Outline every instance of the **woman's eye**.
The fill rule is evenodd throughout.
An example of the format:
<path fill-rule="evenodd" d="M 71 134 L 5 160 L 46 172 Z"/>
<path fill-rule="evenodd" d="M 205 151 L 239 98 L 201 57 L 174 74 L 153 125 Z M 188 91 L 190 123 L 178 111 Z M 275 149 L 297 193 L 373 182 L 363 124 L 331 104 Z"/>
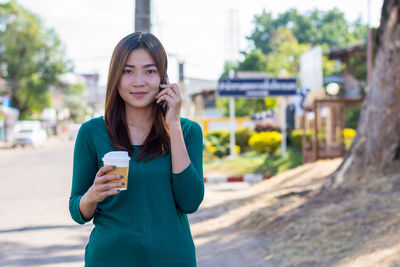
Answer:
<path fill-rule="evenodd" d="M 128 74 L 132 73 L 132 71 L 128 69 L 127 69 L 122 72 Z"/>
<path fill-rule="evenodd" d="M 156 71 L 154 70 L 148 70 L 148 73 L 151 74 L 156 73 Z"/>

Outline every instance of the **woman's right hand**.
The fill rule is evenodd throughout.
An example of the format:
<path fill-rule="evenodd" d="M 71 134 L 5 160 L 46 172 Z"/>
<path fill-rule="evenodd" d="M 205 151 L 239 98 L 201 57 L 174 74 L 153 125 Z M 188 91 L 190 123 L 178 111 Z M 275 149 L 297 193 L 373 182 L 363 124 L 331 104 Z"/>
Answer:
<path fill-rule="evenodd" d="M 100 168 L 95 177 L 94 183 L 88 190 L 86 194 L 86 200 L 91 204 L 96 204 L 104 200 L 108 196 L 115 195 L 121 192 L 118 188 L 125 184 L 123 182 L 113 183 L 107 183 L 108 181 L 117 179 L 121 179 L 124 177 L 119 174 L 108 174 L 106 173 L 114 169 L 113 166 L 108 166 Z"/>

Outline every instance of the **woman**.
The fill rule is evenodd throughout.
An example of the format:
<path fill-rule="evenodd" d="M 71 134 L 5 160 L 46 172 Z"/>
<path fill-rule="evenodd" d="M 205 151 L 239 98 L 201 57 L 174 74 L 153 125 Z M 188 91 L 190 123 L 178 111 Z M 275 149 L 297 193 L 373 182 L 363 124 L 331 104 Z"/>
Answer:
<path fill-rule="evenodd" d="M 94 226 L 85 253 L 85 266 L 90 267 L 102 266 L 107 267 L 127 266 L 131 267 L 160 266 L 196 266 L 195 249 L 186 214 L 196 211 L 202 201 L 204 194 L 204 188 L 202 164 L 202 132 L 200 126 L 191 120 L 180 118 L 181 98 L 177 85 L 161 81 L 166 76 L 167 58 L 164 48 L 158 39 L 150 33 L 135 32 L 122 39 L 117 45 L 112 56 L 109 71 L 106 95 L 105 115 L 91 120 L 81 125 L 75 144 L 72 187 L 69 207 L 72 218 L 78 223 L 83 224 L 93 219 Z M 124 191 L 119 190 L 123 182 L 106 183 L 120 176 L 107 174 L 113 166 L 103 166 L 102 158 L 106 153 L 116 150 L 127 151 L 131 157 L 128 178 L 128 189 Z M 164 116 L 160 103 L 164 101 L 168 108 Z"/>

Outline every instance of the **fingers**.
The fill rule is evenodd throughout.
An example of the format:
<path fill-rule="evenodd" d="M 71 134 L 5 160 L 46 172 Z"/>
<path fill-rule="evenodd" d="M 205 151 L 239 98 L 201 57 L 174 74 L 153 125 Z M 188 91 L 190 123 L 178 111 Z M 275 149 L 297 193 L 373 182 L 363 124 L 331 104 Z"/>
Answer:
<path fill-rule="evenodd" d="M 109 181 L 118 179 L 122 179 L 123 177 L 123 175 L 117 174 L 107 174 L 109 175 L 104 175 L 100 177 L 97 177 L 94 182 L 96 184 L 103 184 L 108 182 Z"/>
<path fill-rule="evenodd" d="M 98 202 L 100 202 L 104 200 L 104 198 L 106 198 L 108 196 L 116 195 L 120 193 L 120 190 L 116 188 L 114 188 L 106 191 L 102 191 L 97 194 L 98 198 Z"/>
<path fill-rule="evenodd" d="M 99 177 L 104 175 L 108 172 L 114 169 L 114 166 L 108 165 L 107 165 L 103 167 L 99 169 L 99 170 L 96 175 L 96 177 Z"/>
<path fill-rule="evenodd" d="M 125 182 L 121 180 L 124 176 L 120 174 L 106 174 L 110 171 L 114 169 L 113 166 L 105 166 L 100 168 L 94 180 L 93 185 L 89 188 L 88 193 L 88 199 L 91 199 L 91 202 L 98 203 L 104 200 L 105 197 L 118 194 L 122 190 L 118 189 L 125 185 Z"/>
<path fill-rule="evenodd" d="M 166 88 L 164 89 L 157 94 L 155 98 L 157 98 L 161 96 L 166 94 L 172 96 L 176 96 L 177 94 L 170 88 Z"/>
<path fill-rule="evenodd" d="M 98 191 L 101 192 L 116 191 L 118 192 L 117 188 L 118 189 L 126 183 L 120 182 L 118 183 L 110 183 L 99 185 L 97 188 Z"/>
<path fill-rule="evenodd" d="M 112 190 L 110 190 L 105 192 L 104 194 L 104 198 L 108 196 L 116 195 L 120 193 L 120 190 L 116 189 Z"/>
<path fill-rule="evenodd" d="M 97 178 L 96 178 L 94 183 L 92 187 L 89 189 L 89 193 L 90 197 L 94 202 L 98 203 L 104 200 L 104 198 L 108 196 L 115 195 L 121 192 L 120 188 L 125 185 L 125 182 L 119 182 L 107 183 L 107 181 L 111 180 L 115 180 L 115 176 L 117 175 L 108 175 Z"/>
<path fill-rule="evenodd" d="M 157 103 L 158 103 L 163 100 L 164 100 L 172 104 L 176 102 L 177 103 L 181 102 L 181 97 L 178 88 L 168 87 L 167 87 L 159 93 L 157 95 L 155 98 L 157 99 Z"/>
<path fill-rule="evenodd" d="M 164 100 L 164 101 L 168 101 L 166 102 L 171 103 L 173 100 L 174 99 L 170 96 L 166 94 L 161 96 L 157 99 L 157 101 L 155 102 L 159 103 Z"/>
<path fill-rule="evenodd" d="M 177 84 L 175 83 L 171 83 L 173 84 L 161 84 L 160 87 L 163 88 L 170 88 L 175 94 L 179 95 L 179 88 Z M 161 92 L 165 91 L 166 90 L 162 90 Z"/>

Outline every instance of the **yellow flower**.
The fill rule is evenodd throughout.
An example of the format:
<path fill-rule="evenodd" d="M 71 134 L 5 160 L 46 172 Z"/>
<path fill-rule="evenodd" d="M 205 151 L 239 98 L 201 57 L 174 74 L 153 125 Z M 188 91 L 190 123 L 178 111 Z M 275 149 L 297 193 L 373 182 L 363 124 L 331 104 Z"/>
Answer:
<path fill-rule="evenodd" d="M 239 154 L 240 152 L 240 146 L 236 145 L 235 146 L 235 150 L 236 154 Z"/>
<path fill-rule="evenodd" d="M 356 131 L 353 129 L 349 128 L 345 128 L 343 131 L 343 134 L 345 138 L 350 138 L 350 139 L 354 138 L 355 134 L 356 136 Z"/>

